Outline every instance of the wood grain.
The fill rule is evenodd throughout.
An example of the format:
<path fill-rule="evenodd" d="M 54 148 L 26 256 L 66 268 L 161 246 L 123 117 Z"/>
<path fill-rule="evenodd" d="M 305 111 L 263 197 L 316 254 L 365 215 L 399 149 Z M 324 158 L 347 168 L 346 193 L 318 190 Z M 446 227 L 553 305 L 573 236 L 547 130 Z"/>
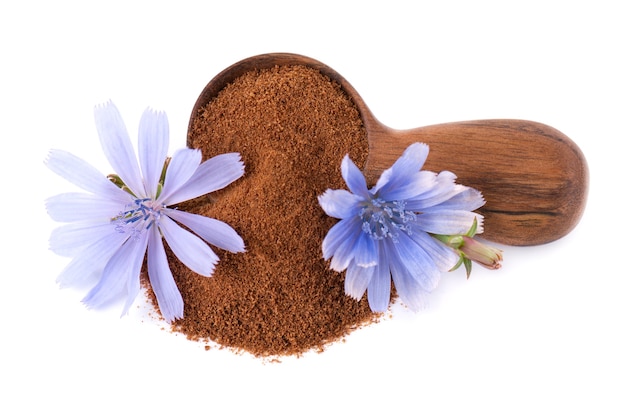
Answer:
<path fill-rule="evenodd" d="M 583 154 L 574 142 L 554 128 L 533 121 L 494 119 L 441 124 L 407 130 L 392 129 L 379 122 L 350 83 L 331 68 L 313 59 L 300 55 L 279 53 L 259 55 L 238 62 L 223 71 L 210 81 L 200 95 L 191 114 L 190 128 L 199 109 L 205 105 L 229 83 L 249 70 L 270 68 L 276 65 L 304 65 L 314 68 L 339 83 L 358 108 L 368 134 L 370 151 L 365 171 L 366 176 L 371 183 L 400 156 L 407 146 L 415 142 L 423 142 L 429 145 L 430 153 L 424 169 L 436 171 L 449 170 L 458 175 L 458 183 L 474 187 L 482 192 L 487 202 L 479 211 L 485 216 L 485 238 L 500 243 L 512 245 L 534 245 L 547 243 L 563 237 L 575 227 L 583 214 L 588 190 L 588 168 Z"/>

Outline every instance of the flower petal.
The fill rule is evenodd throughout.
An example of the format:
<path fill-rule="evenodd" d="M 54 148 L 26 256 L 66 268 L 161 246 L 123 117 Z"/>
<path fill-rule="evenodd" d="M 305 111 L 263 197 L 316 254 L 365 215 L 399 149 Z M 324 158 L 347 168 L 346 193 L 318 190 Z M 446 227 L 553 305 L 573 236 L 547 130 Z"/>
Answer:
<path fill-rule="evenodd" d="M 215 265 L 219 259 L 210 247 L 198 237 L 189 232 L 178 225 L 167 216 L 162 216 L 159 222 L 159 227 L 172 251 L 183 264 L 193 271 L 201 275 L 209 277 L 212 275 Z"/>
<path fill-rule="evenodd" d="M 390 191 L 400 187 L 404 187 L 421 169 L 428 155 L 429 151 L 428 145 L 421 143 L 414 143 L 405 149 L 403 153 L 390 168 L 384 171 L 381 175 L 376 185 L 372 190 L 373 194 L 380 193 L 383 197 Z"/>
<path fill-rule="evenodd" d="M 479 224 L 482 223 L 482 216 L 473 212 L 456 210 L 435 210 L 423 213 L 418 215 L 414 222 L 416 227 L 426 232 L 441 235 L 448 235 L 463 234 L 467 232 L 471 227 L 475 218 L 479 219 Z M 479 225 L 479 232 L 483 228 Z"/>
<path fill-rule="evenodd" d="M 94 114 L 97 131 L 99 135 L 101 145 L 105 155 L 116 173 L 136 196 L 146 196 L 146 191 L 144 187 L 136 157 L 125 125 L 119 112 L 111 101 L 95 108 Z"/>
<path fill-rule="evenodd" d="M 458 194 L 463 192 L 467 187 L 455 183 L 456 175 L 448 171 L 444 171 L 435 176 L 436 178 L 435 184 L 429 189 L 425 190 L 420 194 L 406 200 L 406 209 L 417 211 L 422 211 L 428 208 L 436 206 L 452 198 Z"/>
<path fill-rule="evenodd" d="M 352 193 L 365 198 L 369 198 L 369 190 L 368 192 L 366 181 L 364 176 L 360 170 L 346 154 L 342 161 L 341 166 L 341 170 L 342 176 L 348 187 Z"/>
<path fill-rule="evenodd" d="M 153 227 L 149 232 L 147 259 L 148 274 L 152 288 L 156 296 L 160 311 L 166 321 L 171 322 L 177 319 L 183 318 L 184 306 L 183 300 L 171 272 L 167 259 L 162 240 L 157 228 Z"/>
<path fill-rule="evenodd" d="M 98 239 L 83 248 L 63 270 L 56 280 L 62 288 L 72 285 L 77 286 L 85 284 L 93 275 L 100 274 L 103 270 L 111 258 L 128 238 L 128 236 L 117 232 L 109 232 L 101 235 Z"/>
<path fill-rule="evenodd" d="M 391 265 L 390 269 L 394 285 L 401 300 L 412 310 L 416 311 L 424 307 L 424 296 L 428 293 L 422 289 L 418 281 L 417 281 L 402 267 Z"/>
<path fill-rule="evenodd" d="M 379 195 L 386 201 L 391 201 L 406 200 L 407 204 L 412 200 L 415 199 L 419 200 L 421 194 L 422 194 L 436 186 L 437 182 L 437 176 L 435 173 L 428 171 L 417 171 L 409 177 L 406 177 L 403 182 L 395 180 L 389 183 L 379 191 Z M 389 185 L 393 183 L 393 187 Z M 407 209 L 411 209 L 409 206 Z"/>
<path fill-rule="evenodd" d="M 458 186 L 463 188 L 461 191 L 444 201 L 437 204 L 436 209 L 464 210 L 469 211 L 473 211 L 483 206 L 485 203 L 482 193 L 475 189 L 463 186 Z M 423 207 L 422 206 L 422 210 L 430 208 Z M 407 203 L 408 206 L 411 203 Z"/>
<path fill-rule="evenodd" d="M 58 195 L 48 198 L 45 203 L 47 211 L 53 220 L 61 222 L 69 222 L 90 220 L 95 221 L 109 221 L 120 213 L 124 209 L 124 205 L 118 201 L 105 199 L 95 195 L 83 193 L 77 193 L 72 192 Z"/>
<path fill-rule="evenodd" d="M 104 198 L 119 201 L 127 201 L 129 194 L 116 186 L 101 173 L 91 165 L 85 161 L 68 152 L 57 150 L 51 150 L 45 162 L 48 168 L 57 174 L 86 191 L 91 192 Z"/>
<path fill-rule="evenodd" d="M 148 197 L 156 198 L 157 188 L 167 155 L 169 143 L 169 126 L 166 114 L 162 112 L 146 109 L 141 118 L 139 125 L 138 152 L 144 183 Z"/>
<path fill-rule="evenodd" d="M 143 259 L 146 253 L 146 246 L 144 245 L 141 255 L 138 255 L 141 260 L 137 260 L 126 275 L 126 298 L 124 306 L 121 313 L 122 316 L 127 315 L 132 304 L 135 300 L 140 290 L 140 274 L 142 267 L 143 263 Z M 146 241 L 146 245 L 148 237 L 146 236 L 141 239 Z M 138 241 L 132 240 L 136 243 Z"/>
<path fill-rule="evenodd" d="M 344 287 L 346 295 L 347 295 L 357 300 L 360 300 L 364 294 L 370 282 L 376 266 L 365 267 L 361 267 L 352 262 L 351 262 L 347 268 Z"/>
<path fill-rule="evenodd" d="M 162 192 L 159 198 L 160 201 L 168 201 L 168 205 L 174 203 L 167 200 L 170 196 L 187 183 L 192 176 L 198 169 L 201 161 L 202 155 L 200 150 L 192 149 L 182 149 L 177 151 L 176 151 L 172 157 L 168 166 Z"/>
<path fill-rule="evenodd" d="M 398 242 L 388 247 L 390 268 L 394 268 L 398 271 L 402 270 L 416 281 L 423 290 L 430 291 L 434 290 L 438 285 L 440 278 L 440 267 L 434 260 L 430 253 L 404 233 L 398 233 Z"/>
<path fill-rule="evenodd" d="M 325 260 L 332 258 L 330 266 L 333 270 L 342 271 L 346 268 L 354 256 L 353 249 L 357 239 L 361 233 L 361 222 L 357 216 L 340 221 L 331 228 L 322 242 L 322 252 Z"/>
<path fill-rule="evenodd" d="M 328 232 L 322 243 L 322 255 L 324 256 L 324 260 L 327 260 L 334 256 L 340 246 L 344 244 L 348 241 L 349 245 L 352 246 L 361 232 L 361 222 L 358 217 L 349 218 L 343 219 L 335 224 Z M 347 267 L 348 263 L 346 261 L 346 266 L 345 266 L 335 270 L 340 271 Z"/>
<path fill-rule="evenodd" d="M 353 194 L 346 190 L 337 190 L 327 189 L 323 194 L 318 197 L 318 202 L 327 215 L 335 218 L 342 219 L 354 216 L 358 214 L 360 208 L 359 208 L 358 203 L 364 199 L 357 195 Z"/>
<path fill-rule="evenodd" d="M 354 247 L 354 257 L 353 262 L 360 267 L 370 267 L 375 266 L 378 262 L 379 249 L 378 248 L 378 242 L 373 239 L 370 235 L 360 231 Z"/>
<path fill-rule="evenodd" d="M 388 309 L 390 300 L 391 276 L 388 263 L 384 252 L 379 252 L 379 264 L 374 269 L 367 291 L 370 309 L 374 312 L 384 312 Z"/>
<path fill-rule="evenodd" d="M 100 280 L 96 286 L 91 289 L 83 301 L 89 308 L 97 308 L 103 306 L 121 294 L 127 286 L 130 275 L 139 274 L 139 269 L 141 268 L 145 254 L 147 242 L 147 236 L 145 232 L 140 234 L 139 239 L 129 238 L 115 252 L 105 266 Z"/>
<path fill-rule="evenodd" d="M 439 271 L 449 271 L 458 261 L 459 257 L 457 253 L 453 250 L 434 238 L 430 235 L 424 232 L 413 232 L 408 236 L 425 251 L 427 252 L 432 259 L 437 265 Z"/>
<path fill-rule="evenodd" d="M 208 243 L 217 247 L 234 253 L 245 251 L 245 245 L 243 240 L 234 229 L 224 222 L 212 218 L 177 210 L 171 209 L 167 209 L 163 211 L 171 218 L 179 222 L 189 228 Z"/>
<path fill-rule="evenodd" d="M 167 205 L 174 204 L 192 199 L 223 188 L 239 178 L 244 174 L 244 166 L 239 153 L 225 153 L 211 158 L 201 164 L 195 172 L 187 182 L 171 194 L 167 196 Z"/>
<path fill-rule="evenodd" d="M 91 221 L 82 221 L 84 222 L 69 223 L 54 229 L 51 234 L 49 241 L 50 249 L 55 253 L 62 256 L 71 257 L 77 255 L 84 249 L 98 240 L 107 235 L 114 232 L 114 228 L 109 221 L 103 221 L 99 222 Z"/>

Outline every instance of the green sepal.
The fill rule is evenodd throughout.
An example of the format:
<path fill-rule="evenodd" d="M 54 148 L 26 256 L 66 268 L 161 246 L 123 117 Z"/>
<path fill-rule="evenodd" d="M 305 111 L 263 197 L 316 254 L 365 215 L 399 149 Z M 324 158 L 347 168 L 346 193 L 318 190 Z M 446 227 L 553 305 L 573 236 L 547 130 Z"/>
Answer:
<path fill-rule="evenodd" d="M 463 258 L 461 257 L 460 257 L 456 264 L 449 270 L 447 271 L 451 272 L 457 270 L 464 262 Z"/>
<path fill-rule="evenodd" d="M 129 189 L 120 177 L 119 175 L 115 174 L 109 174 L 108 176 L 107 174 L 107 179 L 111 181 L 111 182 L 122 190 L 128 193 L 134 197 L 136 198 L 136 197 L 133 192 Z"/>
<path fill-rule="evenodd" d="M 475 216 L 474 219 L 473 223 L 471 227 L 467 233 L 466 236 L 473 238 L 475 235 L 477 231 L 478 227 L 478 222 Z"/>
<path fill-rule="evenodd" d="M 467 279 L 469 279 L 472 269 L 472 261 L 468 258 L 464 256 L 463 256 L 461 260 L 465 266 L 466 271 L 466 275 Z"/>
<path fill-rule="evenodd" d="M 459 248 L 463 245 L 464 241 L 463 239 L 463 235 L 446 235 L 432 234 L 432 236 L 446 245 L 455 249 Z"/>

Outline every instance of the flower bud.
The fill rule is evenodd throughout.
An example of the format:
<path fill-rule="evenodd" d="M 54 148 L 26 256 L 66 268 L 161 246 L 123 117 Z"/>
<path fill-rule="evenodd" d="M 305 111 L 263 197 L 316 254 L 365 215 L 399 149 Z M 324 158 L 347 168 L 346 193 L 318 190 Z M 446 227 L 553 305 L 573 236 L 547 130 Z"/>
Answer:
<path fill-rule="evenodd" d="M 502 250 L 488 246 L 468 236 L 463 236 L 463 242 L 457 249 L 467 258 L 489 269 L 494 270 L 498 269 L 502 266 L 499 262 L 503 260 Z"/>

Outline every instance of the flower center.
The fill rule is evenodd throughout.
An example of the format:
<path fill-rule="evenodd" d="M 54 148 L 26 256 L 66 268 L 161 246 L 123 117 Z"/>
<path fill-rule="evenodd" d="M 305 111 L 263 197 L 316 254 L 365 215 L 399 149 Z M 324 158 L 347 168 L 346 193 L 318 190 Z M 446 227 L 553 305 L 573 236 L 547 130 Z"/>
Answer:
<path fill-rule="evenodd" d="M 359 215 L 362 220 L 362 230 L 376 240 L 381 240 L 385 238 L 389 238 L 394 242 L 398 242 L 398 232 L 403 231 L 410 235 L 412 233 L 410 222 L 414 221 L 417 216 L 414 212 L 405 210 L 404 208 L 406 204 L 403 200 L 387 202 L 379 198 L 375 198 L 364 204 L 359 213 Z"/>
<path fill-rule="evenodd" d="M 111 219 L 111 222 L 115 224 L 115 231 L 122 233 L 129 233 L 134 238 L 138 238 L 142 231 L 149 229 L 152 225 L 157 224 L 161 216 L 161 210 L 164 206 L 157 204 L 150 198 L 136 199 L 131 203 L 125 206 L 125 210 L 120 212 L 117 216 Z"/>

